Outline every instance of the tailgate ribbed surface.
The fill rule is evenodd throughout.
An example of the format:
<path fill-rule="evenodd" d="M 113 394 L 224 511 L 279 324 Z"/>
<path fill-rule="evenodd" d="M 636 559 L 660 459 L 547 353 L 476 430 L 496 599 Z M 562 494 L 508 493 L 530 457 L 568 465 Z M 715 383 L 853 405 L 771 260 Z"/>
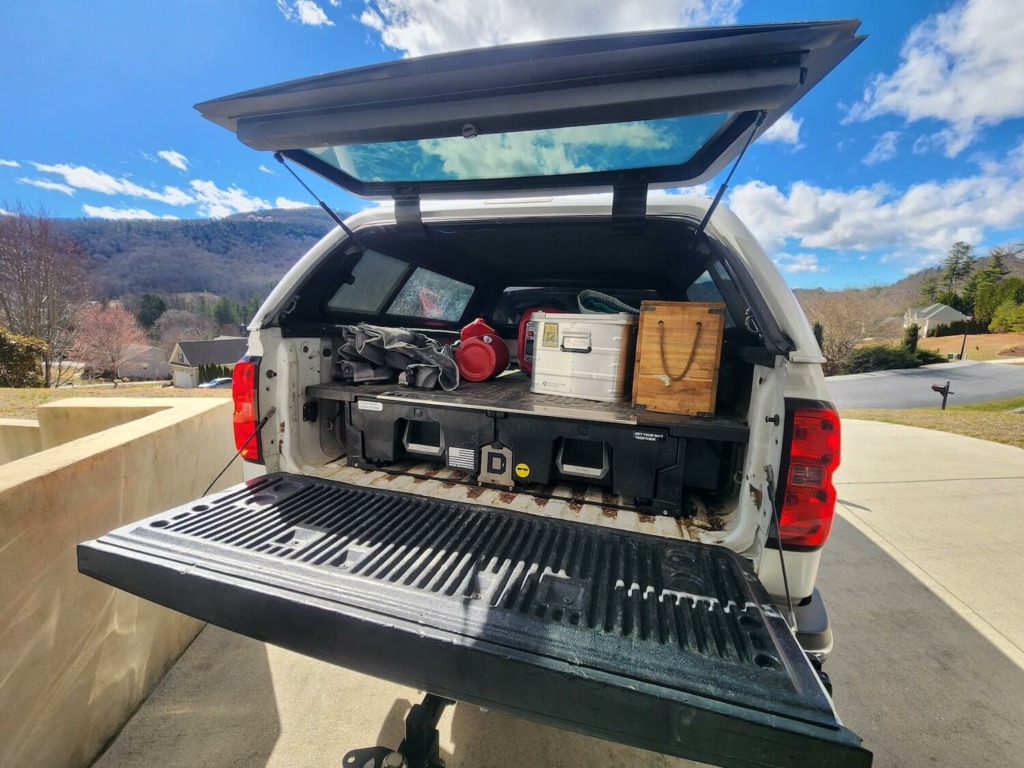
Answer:
<path fill-rule="evenodd" d="M 166 534 L 202 539 L 236 549 L 348 572 L 352 575 L 445 596 L 482 600 L 495 609 L 614 636 L 672 646 L 711 657 L 778 670 L 783 664 L 767 635 L 744 571 L 731 553 L 709 547 L 668 542 L 651 537 L 623 536 L 585 526 L 560 525 L 548 519 L 428 500 L 347 486 L 306 485 L 298 488 L 291 480 L 259 481 L 242 493 L 233 493 L 212 504 L 199 504 L 169 520 L 161 519 L 148 524 Z"/>
<path fill-rule="evenodd" d="M 586 679 L 610 679 L 625 687 L 656 686 L 660 696 L 697 696 L 829 728 L 837 727 L 831 704 L 785 623 L 745 559 L 721 547 L 624 532 L 610 528 L 302 476 L 279 474 L 262 478 L 107 534 L 95 543 L 104 565 L 89 563 L 90 543 L 81 545 L 84 572 L 201 618 L 326 658 L 343 657 L 355 626 L 385 627 L 387 632 L 410 632 L 408 654 L 428 635 L 503 659 L 522 656 Z M 316 640 L 290 612 L 301 613 L 300 605 L 326 605 L 338 635 Z M 246 611 L 234 606 L 269 593 L 283 614 L 273 626 L 261 622 L 262 608 Z M 229 588 L 236 597 L 211 598 L 212 589 Z M 388 656 L 374 665 L 394 663 Z"/>

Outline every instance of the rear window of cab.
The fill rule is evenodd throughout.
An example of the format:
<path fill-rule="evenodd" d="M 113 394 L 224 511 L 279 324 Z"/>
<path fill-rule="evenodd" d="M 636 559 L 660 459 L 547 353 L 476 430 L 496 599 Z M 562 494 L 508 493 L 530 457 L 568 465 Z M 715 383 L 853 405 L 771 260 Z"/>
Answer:
<path fill-rule="evenodd" d="M 422 267 L 418 267 L 376 251 L 366 250 L 353 267 L 348 281 L 343 283 L 327 302 L 327 308 L 332 311 L 447 321 L 454 322 L 460 320 L 473 293 L 473 286 Z"/>

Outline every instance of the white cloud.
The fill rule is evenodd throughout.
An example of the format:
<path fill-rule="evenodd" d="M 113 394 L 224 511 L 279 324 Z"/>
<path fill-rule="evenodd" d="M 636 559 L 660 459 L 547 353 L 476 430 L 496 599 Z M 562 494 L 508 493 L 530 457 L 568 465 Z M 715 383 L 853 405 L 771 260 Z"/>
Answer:
<path fill-rule="evenodd" d="M 360 17 L 362 23 L 380 34 L 383 43 L 410 56 L 509 43 L 616 32 L 688 26 L 734 23 L 742 0 L 634 0 L 623 2 L 610 2 L 603 0 L 493 0 L 366 0 L 366 6 Z"/>
<path fill-rule="evenodd" d="M 593 158 L 596 151 L 663 149 L 671 146 L 671 137 L 653 126 L 638 122 L 572 127 L 553 130 L 538 130 L 504 134 L 483 134 L 471 140 L 430 139 L 417 142 L 417 153 L 439 157 L 445 173 L 461 178 L 503 178 L 540 175 L 558 175 L 595 170 L 584 158 Z M 414 156 L 409 162 L 420 161 L 422 157 Z"/>
<path fill-rule="evenodd" d="M 803 120 L 796 118 L 790 113 L 785 113 L 782 117 L 771 126 L 758 140 L 764 142 L 775 142 L 793 145 L 796 149 L 800 147 L 800 132 Z"/>
<path fill-rule="evenodd" d="M 887 131 L 880 136 L 874 146 L 862 160 L 862 162 L 868 165 L 873 165 L 890 160 L 897 155 L 896 149 L 898 140 L 900 135 L 900 131 Z"/>
<path fill-rule="evenodd" d="M 8 167 L 17 168 L 21 167 L 19 162 L 12 160 L 0 159 L 0 166 L 4 167 Z"/>
<path fill-rule="evenodd" d="M 329 19 L 323 9 L 313 0 L 277 0 L 277 8 L 288 21 L 296 21 L 303 25 L 318 26 L 334 26 L 334 22 Z"/>
<path fill-rule="evenodd" d="M 276 175 L 276 172 L 262 164 L 258 165 L 258 171 L 267 174 L 272 175 Z"/>
<path fill-rule="evenodd" d="M 13 212 L 9 211 L 5 210 L 7 209 L 0 208 L 0 216 L 11 216 L 15 215 Z"/>
<path fill-rule="evenodd" d="M 103 172 L 96 171 L 87 167 L 68 164 L 49 165 L 37 163 L 32 163 L 39 172 L 62 176 L 65 184 L 76 189 L 83 189 L 109 195 L 125 195 L 142 198 L 175 206 L 187 205 L 196 201 L 191 196 L 179 188 L 166 186 L 161 191 L 143 187 L 125 178 L 117 178 Z"/>
<path fill-rule="evenodd" d="M 804 253 L 795 254 L 781 253 L 773 255 L 773 260 L 778 267 L 783 272 L 792 274 L 809 273 L 822 273 L 828 270 L 820 264 L 816 255 Z"/>
<path fill-rule="evenodd" d="M 122 209 L 109 206 L 100 207 L 92 206 L 87 204 L 82 207 L 83 211 L 88 217 L 115 220 L 129 219 L 136 220 L 176 220 L 178 217 L 170 215 L 159 216 L 142 209 Z"/>
<path fill-rule="evenodd" d="M 1024 17 L 1018 4 L 1004 0 L 962 0 L 947 10 L 929 17 L 912 29 L 903 45 L 900 64 L 893 73 L 877 75 L 866 89 L 863 98 L 849 110 L 847 121 L 862 121 L 885 114 L 900 115 L 910 123 L 932 118 L 947 125 L 931 136 L 932 143 L 942 148 L 947 156 L 955 157 L 973 141 L 984 127 L 1024 115 L 1024 47 L 1019 43 L 1024 36 Z"/>
<path fill-rule="evenodd" d="M 828 249 L 864 252 L 882 248 L 903 254 L 902 259 L 936 259 L 955 241 L 980 242 L 987 231 L 1007 230 L 1018 226 L 1024 218 L 1024 143 L 1009 154 L 1003 163 L 984 162 L 975 175 L 916 184 L 900 192 L 884 184 L 847 190 L 823 188 L 799 180 L 784 191 L 760 180 L 738 185 L 730 195 L 729 204 L 770 252 L 786 251 L 793 244 L 800 249 Z"/>
<path fill-rule="evenodd" d="M 157 152 L 158 157 L 164 160 L 170 165 L 175 168 L 183 171 L 187 171 L 189 161 L 187 157 L 177 151 L 171 150 L 161 150 Z"/>
<path fill-rule="evenodd" d="M 245 190 L 233 185 L 226 190 L 218 187 L 215 182 L 208 180 L 191 180 L 190 185 L 194 193 L 200 215 L 208 217 L 219 218 L 242 212 L 254 211 L 269 208 L 270 204 L 264 199 L 250 195 Z"/>
<path fill-rule="evenodd" d="M 41 179 L 35 179 L 22 177 L 17 179 L 18 182 L 36 187 L 44 190 L 57 191 L 69 196 L 74 196 L 75 190 L 71 187 L 62 183 Z"/>
<path fill-rule="evenodd" d="M 299 209 L 313 207 L 307 202 L 303 202 L 291 200 L 283 197 L 278 197 L 274 202 L 274 208 L 281 209 Z"/>

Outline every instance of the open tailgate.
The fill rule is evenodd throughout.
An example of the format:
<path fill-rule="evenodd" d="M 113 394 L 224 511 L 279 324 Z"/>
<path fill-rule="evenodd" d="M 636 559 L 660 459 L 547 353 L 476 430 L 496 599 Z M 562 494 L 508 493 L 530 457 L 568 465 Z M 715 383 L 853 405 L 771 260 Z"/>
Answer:
<path fill-rule="evenodd" d="M 451 698 L 611 740 L 724 766 L 869 766 L 872 760 L 857 736 L 840 724 L 820 681 L 746 560 L 724 548 L 621 532 L 608 528 L 287 474 L 274 473 L 79 544 L 79 571 L 119 588 L 219 626 L 317 658 Z"/>

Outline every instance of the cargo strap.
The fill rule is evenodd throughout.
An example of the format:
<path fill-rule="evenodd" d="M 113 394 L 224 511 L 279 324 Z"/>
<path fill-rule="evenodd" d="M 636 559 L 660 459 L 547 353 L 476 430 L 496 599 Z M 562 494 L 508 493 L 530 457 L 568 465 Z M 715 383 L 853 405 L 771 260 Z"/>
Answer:
<path fill-rule="evenodd" d="M 659 342 L 662 365 L 665 376 L 672 382 L 678 382 L 683 380 L 692 366 L 702 330 L 702 324 L 700 321 L 696 322 L 696 332 L 687 362 L 682 372 L 678 375 L 674 375 L 669 372 L 666 356 L 665 345 L 665 322 L 659 319 Z"/>

